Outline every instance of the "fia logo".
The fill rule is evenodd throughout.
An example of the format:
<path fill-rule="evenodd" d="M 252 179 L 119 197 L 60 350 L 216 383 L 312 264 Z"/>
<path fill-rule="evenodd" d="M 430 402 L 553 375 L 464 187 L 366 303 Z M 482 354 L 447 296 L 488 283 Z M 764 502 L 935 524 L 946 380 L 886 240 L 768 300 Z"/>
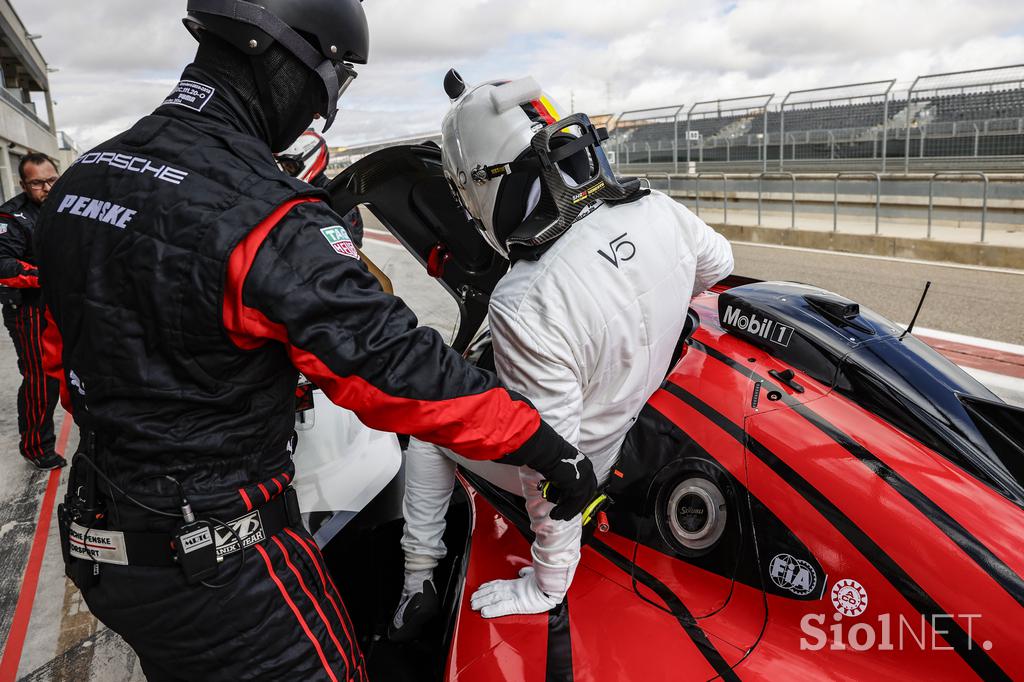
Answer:
<path fill-rule="evenodd" d="M 597 253 L 617 268 L 620 262 L 626 262 L 634 258 L 636 254 L 636 246 L 631 242 L 626 240 L 628 233 L 624 233 L 610 242 L 609 245 L 610 255 L 599 249 Z"/>
<path fill-rule="evenodd" d="M 769 573 L 772 580 L 777 586 L 799 596 L 805 596 L 811 594 L 817 585 L 818 580 L 816 571 L 809 562 L 796 558 L 789 554 L 784 553 L 775 556 L 771 561 L 769 567 Z"/>

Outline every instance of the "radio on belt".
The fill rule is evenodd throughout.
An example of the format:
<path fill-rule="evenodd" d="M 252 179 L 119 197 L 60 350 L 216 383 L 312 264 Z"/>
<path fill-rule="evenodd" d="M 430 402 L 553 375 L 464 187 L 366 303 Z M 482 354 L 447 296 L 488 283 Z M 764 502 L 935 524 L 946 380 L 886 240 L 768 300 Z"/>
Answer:
<path fill-rule="evenodd" d="M 199 520 L 188 523 L 180 528 L 174 536 L 173 544 L 176 551 L 176 559 L 183 571 L 187 582 L 194 585 L 214 576 L 218 570 L 218 559 L 216 551 L 212 526 L 210 522 L 205 520 Z"/>

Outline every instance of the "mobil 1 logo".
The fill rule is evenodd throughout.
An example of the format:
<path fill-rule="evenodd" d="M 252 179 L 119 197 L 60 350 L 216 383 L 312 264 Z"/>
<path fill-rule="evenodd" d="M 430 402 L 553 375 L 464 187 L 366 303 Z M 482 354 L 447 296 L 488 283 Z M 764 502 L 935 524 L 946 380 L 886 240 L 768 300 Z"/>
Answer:
<path fill-rule="evenodd" d="M 793 335 L 793 328 L 778 322 L 756 312 L 745 310 L 729 303 L 725 308 L 720 320 L 727 330 L 743 332 L 747 335 L 754 336 L 782 347 L 788 347 Z"/>

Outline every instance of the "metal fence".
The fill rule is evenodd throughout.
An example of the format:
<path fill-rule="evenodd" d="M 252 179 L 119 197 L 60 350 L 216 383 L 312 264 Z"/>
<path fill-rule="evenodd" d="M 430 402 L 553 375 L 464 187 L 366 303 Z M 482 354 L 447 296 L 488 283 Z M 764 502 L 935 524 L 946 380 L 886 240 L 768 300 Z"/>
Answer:
<path fill-rule="evenodd" d="M 596 116 L 592 119 L 608 128 L 611 137 L 605 146 L 619 171 L 632 174 L 658 171 L 687 172 L 727 172 L 835 170 L 875 172 L 923 170 L 1021 170 L 1024 164 L 1024 64 L 1004 67 L 918 76 L 908 90 L 896 89 L 894 79 L 793 91 L 778 100 L 771 94 L 710 100 Z M 345 160 L 353 160 L 388 143 L 348 148 Z"/>
<path fill-rule="evenodd" d="M 723 161 L 727 163 L 747 161 L 760 161 L 763 170 L 767 170 L 768 108 L 774 94 L 746 97 L 711 100 L 696 103 L 688 110 L 686 120 L 686 159 L 688 163 L 695 162 L 704 163 L 705 159 Z"/>
<path fill-rule="evenodd" d="M 683 104 L 671 106 L 627 111 L 609 121 L 609 128 L 613 133 L 609 141 L 609 148 L 614 152 L 615 162 L 629 164 L 642 163 L 648 165 L 659 163 L 676 163 L 679 147 L 678 132 L 680 115 L 684 108 Z"/>
<path fill-rule="evenodd" d="M 905 171 L 910 168 L 911 157 L 975 157 L 1024 155 L 1024 64 L 1004 67 L 919 76 L 909 88 L 906 101 L 910 124 L 902 128 Z"/>
<path fill-rule="evenodd" d="M 778 168 L 784 168 L 787 155 L 790 160 L 812 159 L 863 158 L 881 159 L 881 171 L 885 170 L 887 146 L 887 132 L 890 116 L 890 95 L 895 79 L 793 91 L 786 95 L 776 112 L 772 114 L 770 125 L 773 134 L 769 142 L 772 151 L 777 151 Z"/>
<path fill-rule="evenodd" d="M 945 226 L 964 231 L 980 243 L 986 243 L 988 235 L 992 178 L 985 172 L 955 171 L 908 175 L 881 174 L 876 172 L 798 173 L 782 171 L 768 171 L 759 173 L 741 173 L 703 172 L 675 175 L 663 171 L 642 175 L 651 183 L 690 206 L 697 216 L 725 224 L 779 227 L 797 230 L 799 209 L 803 228 L 812 230 L 851 231 L 879 236 L 884 218 L 891 234 L 932 239 L 936 212 L 941 209 Z M 885 182 L 919 183 L 921 189 L 927 188 L 927 201 L 908 201 L 906 196 L 889 194 L 882 188 Z M 1021 200 L 1002 199 L 998 219 L 1004 231 L 1017 232 L 1020 227 L 1012 222 Z M 974 185 L 977 189 L 966 193 L 944 191 L 940 197 L 936 192 L 936 182 Z M 851 193 L 849 183 L 862 186 Z"/>

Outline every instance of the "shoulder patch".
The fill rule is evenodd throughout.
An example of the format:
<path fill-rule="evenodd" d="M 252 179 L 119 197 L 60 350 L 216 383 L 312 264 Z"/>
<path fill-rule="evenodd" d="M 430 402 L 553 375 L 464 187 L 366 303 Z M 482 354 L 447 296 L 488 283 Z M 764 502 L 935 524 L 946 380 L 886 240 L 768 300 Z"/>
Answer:
<path fill-rule="evenodd" d="M 0 222 L 0 235 L 5 235 L 8 231 L 8 223 L 4 222 Z"/>
<path fill-rule="evenodd" d="M 358 251 L 345 229 L 340 226 L 331 226 L 320 229 L 321 233 L 325 238 L 337 254 L 360 260 Z"/>

